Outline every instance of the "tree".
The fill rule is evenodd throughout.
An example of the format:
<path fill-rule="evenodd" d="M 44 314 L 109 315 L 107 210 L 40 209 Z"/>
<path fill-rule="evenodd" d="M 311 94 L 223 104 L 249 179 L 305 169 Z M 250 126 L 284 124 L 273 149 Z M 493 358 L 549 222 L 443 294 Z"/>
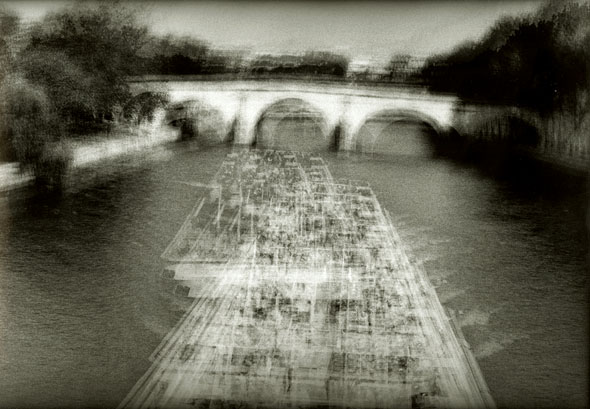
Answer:
<path fill-rule="evenodd" d="M 13 56 L 11 51 L 12 43 L 12 36 L 18 31 L 19 25 L 18 17 L 13 13 L 0 7 L 0 88 L 4 80 L 11 72 L 13 64 Z M 6 119 L 0 116 L 0 161 L 9 160 L 14 160 L 15 155 L 6 127 Z"/>
<path fill-rule="evenodd" d="M 91 96 L 82 104 L 83 110 L 91 113 L 93 121 L 99 121 L 111 117 L 116 108 L 122 106 L 129 97 L 126 76 L 132 74 L 138 62 L 138 53 L 146 40 L 147 28 L 138 24 L 134 12 L 117 2 L 101 2 L 97 4 L 79 3 L 47 16 L 33 28 L 30 43 L 24 55 L 23 67 L 26 77 L 33 81 L 43 83 L 52 97 L 62 96 L 67 99 L 73 95 L 55 87 L 72 80 L 77 89 Z M 43 70 L 34 65 L 41 62 L 41 55 L 54 62 L 66 57 L 67 61 L 52 69 L 52 64 L 43 64 Z M 56 101 L 57 106 L 71 107 L 71 101 Z M 51 80 L 45 81 L 40 73 L 49 76 Z"/>
<path fill-rule="evenodd" d="M 19 30 L 19 17 L 10 11 L 0 8 L 0 84 L 5 76 L 9 74 L 12 66 L 13 60 L 11 49 L 12 41 L 11 37 Z"/>
<path fill-rule="evenodd" d="M 430 58 L 421 73 L 422 77 L 429 81 L 432 90 L 454 92 L 466 99 L 481 99 L 490 102 L 522 106 L 534 110 L 544 117 L 562 109 L 574 113 L 576 122 L 583 121 L 590 108 L 589 88 L 590 90 L 590 5 L 571 2 L 550 2 L 534 14 L 521 18 L 501 18 L 479 42 L 464 43 L 447 55 L 441 55 Z"/>
<path fill-rule="evenodd" d="M 157 109 L 165 107 L 169 103 L 169 99 L 166 94 L 158 93 L 143 93 L 130 100 L 123 109 L 123 116 L 128 120 L 133 120 L 138 125 L 144 121 L 153 121 Z"/>
<path fill-rule="evenodd" d="M 142 62 L 135 68 L 135 74 L 167 74 L 174 75 L 201 74 L 208 58 L 209 48 L 204 42 L 187 36 L 181 37 L 170 35 L 162 37 L 149 36 L 139 53 Z"/>
<path fill-rule="evenodd" d="M 79 123 L 87 123 L 93 121 L 98 115 L 98 108 L 100 104 L 100 95 L 94 87 L 95 81 L 78 65 L 68 58 L 65 53 L 54 50 L 29 50 L 22 55 L 19 62 L 20 71 L 24 73 L 28 80 L 43 87 L 65 125 L 70 129 Z"/>
<path fill-rule="evenodd" d="M 15 159 L 19 161 L 23 170 L 33 171 L 37 178 L 58 185 L 66 167 L 66 156 L 53 155 L 55 152 L 47 147 L 59 140 L 63 133 L 60 119 L 53 109 L 52 103 L 42 87 L 17 76 L 10 76 L 0 90 L 0 98 L 2 102 L 0 109 L 0 117 L 5 125 L 1 130 L 8 138 L 14 151 Z"/>

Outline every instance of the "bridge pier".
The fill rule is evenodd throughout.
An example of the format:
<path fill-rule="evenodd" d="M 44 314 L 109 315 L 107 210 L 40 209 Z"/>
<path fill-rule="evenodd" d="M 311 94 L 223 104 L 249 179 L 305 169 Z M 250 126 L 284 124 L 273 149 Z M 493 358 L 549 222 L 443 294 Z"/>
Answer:
<path fill-rule="evenodd" d="M 254 141 L 254 133 L 252 128 L 255 127 L 253 114 L 248 110 L 248 98 L 244 93 L 240 93 L 238 106 L 235 115 L 234 122 L 235 126 L 234 131 L 234 139 L 233 143 L 236 145 L 245 145 L 243 146 L 251 145 Z"/>

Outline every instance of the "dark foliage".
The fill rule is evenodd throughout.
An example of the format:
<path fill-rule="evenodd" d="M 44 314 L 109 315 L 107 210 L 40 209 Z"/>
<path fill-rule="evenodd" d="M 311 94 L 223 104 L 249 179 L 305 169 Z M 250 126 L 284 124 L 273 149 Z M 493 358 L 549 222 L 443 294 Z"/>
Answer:
<path fill-rule="evenodd" d="M 66 165 L 66 157 L 59 152 L 56 144 L 62 135 L 63 128 L 43 88 L 19 77 L 10 77 L 3 86 L 0 95 L 3 103 L 1 115 L 5 120 L 5 125 L 2 130 L 4 135 L 9 140 L 14 157 L 24 169 L 33 171 L 36 176 L 59 184 L 57 179 L 61 178 Z M 48 149 L 48 147 L 55 147 L 55 149 Z"/>
<path fill-rule="evenodd" d="M 130 97 L 125 77 L 133 72 L 133 68 L 138 62 L 137 53 L 144 43 L 147 32 L 146 28 L 137 24 L 133 13 L 115 3 L 107 2 L 90 7 L 81 3 L 48 16 L 32 29 L 29 45 L 21 55 L 20 69 L 28 80 L 43 86 L 56 106 L 58 112 L 69 126 L 81 128 L 88 126 L 92 130 L 91 122 L 100 122 L 113 116 L 115 111 Z"/>
<path fill-rule="evenodd" d="M 14 43 L 12 36 L 18 31 L 19 25 L 18 17 L 13 13 L 7 10 L 0 8 L 0 85 L 3 85 L 4 80 L 11 72 L 13 64 L 13 54 L 12 50 Z M 0 117 L 0 161 L 12 160 L 16 160 L 16 154 L 11 144 L 7 122 Z"/>
<path fill-rule="evenodd" d="M 522 19 L 502 18 L 479 43 L 465 43 L 449 54 L 430 58 L 420 75 L 434 91 L 453 92 L 468 100 L 481 100 L 492 103 L 511 104 L 532 109 L 542 115 L 547 115 L 557 110 L 565 110 L 578 114 L 589 111 L 588 92 L 590 81 L 590 5 L 573 3 L 549 3 L 537 13 Z"/>
<path fill-rule="evenodd" d="M 144 121 L 151 121 L 154 119 L 154 115 L 157 108 L 161 108 L 167 105 L 169 101 L 166 95 L 158 93 L 143 93 L 132 99 L 126 104 L 123 110 L 123 117 L 128 120 L 133 120 L 138 124 Z"/>
<path fill-rule="evenodd" d="M 201 41 L 188 37 L 177 37 L 170 35 L 159 37 L 150 36 L 146 41 L 140 52 L 140 58 L 133 68 L 133 74 L 138 75 L 193 75 L 202 73 L 207 60 L 209 51 L 207 46 Z"/>

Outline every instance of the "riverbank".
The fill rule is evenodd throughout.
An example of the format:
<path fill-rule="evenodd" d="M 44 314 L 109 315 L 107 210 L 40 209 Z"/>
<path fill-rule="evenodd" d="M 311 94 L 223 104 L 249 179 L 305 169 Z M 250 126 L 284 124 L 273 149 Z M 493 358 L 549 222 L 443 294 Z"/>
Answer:
<path fill-rule="evenodd" d="M 590 174 L 590 158 L 585 158 L 575 159 L 571 158 L 567 159 L 556 155 L 542 154 L 533 154 L 532 157 L 539 162 L 552 168 L 558 171 L 569 175 L 581 177 L 588 177 Z"/>
<path fill-rule="evenodd" d="M 82 139 L 66 138 L 50 148 L 53 152 L 64 152 L 59 155 L 67 155 L 65 159 L 69 166 L 69 170 L 86 167 L 106 159 L 111 159 L 122 155 L 141 151 L 178 140 L 179 136 L 178 129 L 163 125 L 161 121 L 155 120 L 151 122 L 145 122 L 138 125 L 118 125 L 112 131 L 88 136 Z M 22 172 L 17 162 L 0 164 L 0 192 L 4 192 L 30 185 L 35 180 L 35 176 L 30 172 Z"/>
<path fill-rule="evenodd" d="M 157 126 L 150 124 L 142 125 L 135 127 L 129 127 L 121 128 L 107 135 L 101 134 L 86 139 L 82 141 L 74 140 L 68 140 L 64 142 L 66 150 L 71 153 L 71 160 L 70 164 L 71 168 L 78 168 L 88 166 L 104 159 L 116 157 L 125 154 L 136 152 L 178 140 L 179 135 L 177 130 L 171 127 Z"/>
<path fill-rule="evenodd" d="M 468 364 L 468 368 L 484 401 L 489 408 L 495 407 L 495 403 L 479 365 L 474 355 L 470 345 L 466 340 L 460 325 L 457 321 L 455 310 L 450 309 L 446 309 L 446 314 L 449 318 L 448 321 L 459 344 L 459 345 Z"/>
<path fill-rule="evenodd" d="M 22 172 L 19 167 L 19 164 L 15 162 L 9 162 L 0 164 L 0 192 L 4 192 L 7 191 L 25 186 L 29 184 L 34 180 L 34 176 L 29 173 Z"/>

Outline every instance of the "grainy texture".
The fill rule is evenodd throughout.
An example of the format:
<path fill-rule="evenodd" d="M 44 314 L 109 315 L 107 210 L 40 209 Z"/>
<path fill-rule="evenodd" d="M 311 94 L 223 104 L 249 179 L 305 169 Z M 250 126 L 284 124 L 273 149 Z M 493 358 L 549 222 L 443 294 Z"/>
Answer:
<path fill-rule="evenodd" d="M 370 187 L 350 181 L 334 181 L 322 159 L 308 154 L 274 151 L 244 151 L 228 155 L 210 186 L 210 197 L 200 200 L 163 256 L 177 263 L 164 271 L 164 277 L 178 280 L 177 292 L 196 299 L 186 314 L 153 354 L 154 364 L 121 403 L 121 407 L 347 407 L 494 407 L 475 361 L 460 344 L 434 291 L 423 271 L 410 263 L 388 216 L 381 208 Z"/>

